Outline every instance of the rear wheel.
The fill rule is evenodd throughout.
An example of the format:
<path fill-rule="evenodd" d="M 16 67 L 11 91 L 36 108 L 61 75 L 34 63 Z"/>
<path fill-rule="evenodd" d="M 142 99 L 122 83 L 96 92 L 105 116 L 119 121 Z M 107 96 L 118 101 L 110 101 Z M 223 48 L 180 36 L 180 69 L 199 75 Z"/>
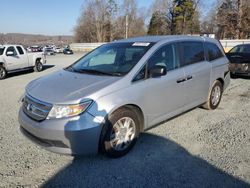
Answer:
<path fill-rule="evenodd" d="M 2 66 L 0 66 L 0 80 L 5 79 L 7 74 L 7 73 L 6 69 Z"/>
<path fill-rule="evenodd" d="M 34 70 L 36 72 L 41 72 L 43 69 L 43 64 L 39 61 L 41 60 L 37 60 L 35 65 Z"/>
<path fill-rule="evenodd" d="M 135 113 L 129 109 L 124 107 L 124 108 L 119 109 L 110 115 L 108 120 L 104 126 L 106 129 L 104 138 L 101 142 L 101 146 L 105 153 L 110 157 L 115 158 L 123 156 L 129 152 L 132 149 L 136 142 L 139 135 L 139 119 Z"/>
<path fill-rule="evenodd" d="M 216 80 L 213 85 L 209 93 L 208 100 L 203 106 L 205 108 L 211 110 L 213 110 L 217 108 L 221 100 L 222 92 L 222 85 L 220 81 Z"/>

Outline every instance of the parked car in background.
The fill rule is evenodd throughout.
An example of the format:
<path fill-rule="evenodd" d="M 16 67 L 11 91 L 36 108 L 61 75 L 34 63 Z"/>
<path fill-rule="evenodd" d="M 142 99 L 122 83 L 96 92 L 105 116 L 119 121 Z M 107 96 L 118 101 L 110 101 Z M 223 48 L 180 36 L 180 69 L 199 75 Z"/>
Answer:
<path fill-rule="evenodd" d="M 26 53 L 26 50 L 20 45 L 2 45 L 4 46 L 0 46 L 0 79 L 4 79 L 8 73 L 15 72 L 19 71 L 33 68 L 34 70 L 38 72 L 42 71 L 43 67 L 43 66 L 46 62 L 46 59 L 43 53 Z"/>
<path fill-rule="evenodd" d="M 41 146 L 53 152 L 68 154 L 85 154 L 96 153 L 101 150 L 111 157 L 121 157 L 132 149 L 140 133 L 164 121 L 200 105 L 206 108 L 212 110 L 217 108 L 220 103 L 223 91 L 229 86 L 230 76 L 228 68 L 228 60 L 219 42 L 214 39 L 201 37 L 179 36 L 156 36 L 154 37 L 140 37 L 117 41 L 103 45 L 89 53 L 65 69 L 40 78 L 30 82 L 26 88 L 22 105 L 19 112 L 19 121 L 23 134 Z"/>
<path fill-rule="evenodd" d="M 44 50 L 44 54 L 47 55 L 56 55 L 53 49 L 48 47 L 47 46 Z"/>
<path fill-rule="evenodd" d="M 66 48 L 63 50 L 63 54 L 68 55 L 73 54 L 73 50 L 69 49 L 71 48 Z"/>
<path fill-rule="evenodd" d="M 42 52 L 40 46 L 31 46 L 27 48 L 27 51 L 30 52 Z"/>
<path fill-rule="evenodd" d="M 242 45 L 238 45 L 233 48 L 226 54 L 230 62 L 229 69 L 230 69 L 231 77 L 235 77 L 237 75 L 250 76 L 250 44 L 240 44 Z"/>
<path fill-rule="evenodd" d="M 63 53 L 63 49 L 59 47 L 56 47 L 54 50 L 55 53 Z"/>

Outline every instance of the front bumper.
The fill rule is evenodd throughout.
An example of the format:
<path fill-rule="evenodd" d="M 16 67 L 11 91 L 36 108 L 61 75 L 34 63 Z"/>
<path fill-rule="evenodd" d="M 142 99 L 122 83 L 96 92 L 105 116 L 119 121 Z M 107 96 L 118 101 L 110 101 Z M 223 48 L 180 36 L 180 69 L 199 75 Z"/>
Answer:
<path fill-rule="evenodd" d="M 45 120 L 41 122 L 38 122 L 31 119 L 20 109 L 19 113 L 19 117 L 20 129 L 23 134 L 32 141 L 44 148 L 50 151 L 57 153 L 75 155 L 87 155 L 94 154 L 98 153 L 99 139 L 102 127 L 99 122 L 95 122 L 95 118 L 93 116 L 86 112 L 79 116 L 71 118 L 59 119 L 55 119 Z"/>
<path fill-rule="evenodd" d="M 246 64 L 232 64 L 234 63 L 230 64 L 229 68 L 232 75 L 239 75 L 246 76 L 250 76 L 250 65 Z"/>

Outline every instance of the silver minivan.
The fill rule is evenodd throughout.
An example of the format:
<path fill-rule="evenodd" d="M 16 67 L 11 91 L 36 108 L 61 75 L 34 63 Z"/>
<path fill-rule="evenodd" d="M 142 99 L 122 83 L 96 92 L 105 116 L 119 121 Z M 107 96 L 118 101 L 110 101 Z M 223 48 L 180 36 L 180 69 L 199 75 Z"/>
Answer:
<path fill-rule="evenodd" d="M 113 42 L 103 45 L 89 53 L 71 65 L 61 70 L 30 82 L 27 86 L 19 113 L 20 131 L 37 144 L 53 152 L 75 155 L 82 154 L 91 154 L 102 151 L 111 157 L 119 157 L 125 155 L 133 147 L 141 132 L 146 130 L 161 122 L 178 115 L 195 107 L 201 106 L 211 110 L 216 109 L 220 102 L 222 94 L 229 84 L 230 79 L 228 67 L 229 62 L 219 42 L 211 38 L 184 36 L 150 36 L 127 39 Z"/>

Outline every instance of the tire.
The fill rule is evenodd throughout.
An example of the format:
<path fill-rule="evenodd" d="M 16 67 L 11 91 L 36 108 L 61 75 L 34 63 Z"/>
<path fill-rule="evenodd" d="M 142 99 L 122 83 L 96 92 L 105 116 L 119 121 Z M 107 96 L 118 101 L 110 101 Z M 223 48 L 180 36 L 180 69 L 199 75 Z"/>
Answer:
<path fill-rule="evenodd" d="M 6 69 L 2 66 L 0 66 L 0 80 L 5 79 L 7 74 L 7 73 Z"/>
<path fill-rule="evenodd" d="M 120 109 L 119 109 L 110 115 L 103 128 L 103 132 L 104 134 L 103 138 L 100 143 L 102 151 L 106 153 L 108 157 L 115 158 L 121 157 L 125 155 L 132 149 L 136 142 L 139 135 L 140 130 L 139 127 L 140 124 L 139 117 L 137 117 L 136 113 L 131 110 L 131 109 L 124 107 Z"/>
<path fill-rule="evenodd" d="M 213 85 L 209 93 L 208 99 L 207 101 L 203 106 L 205 109 L 212 110 L 216 109 L 219 105 L 220 103 L 223 91 L 222 87 L 222 83 L 220 81 L 216 80 Z"/>
<path fill-rule="evenodd" d="M 43 69 L 43 64 L 38 60 L 37 59 L 34 69 L 35 72 L 41 72 Z"/>

